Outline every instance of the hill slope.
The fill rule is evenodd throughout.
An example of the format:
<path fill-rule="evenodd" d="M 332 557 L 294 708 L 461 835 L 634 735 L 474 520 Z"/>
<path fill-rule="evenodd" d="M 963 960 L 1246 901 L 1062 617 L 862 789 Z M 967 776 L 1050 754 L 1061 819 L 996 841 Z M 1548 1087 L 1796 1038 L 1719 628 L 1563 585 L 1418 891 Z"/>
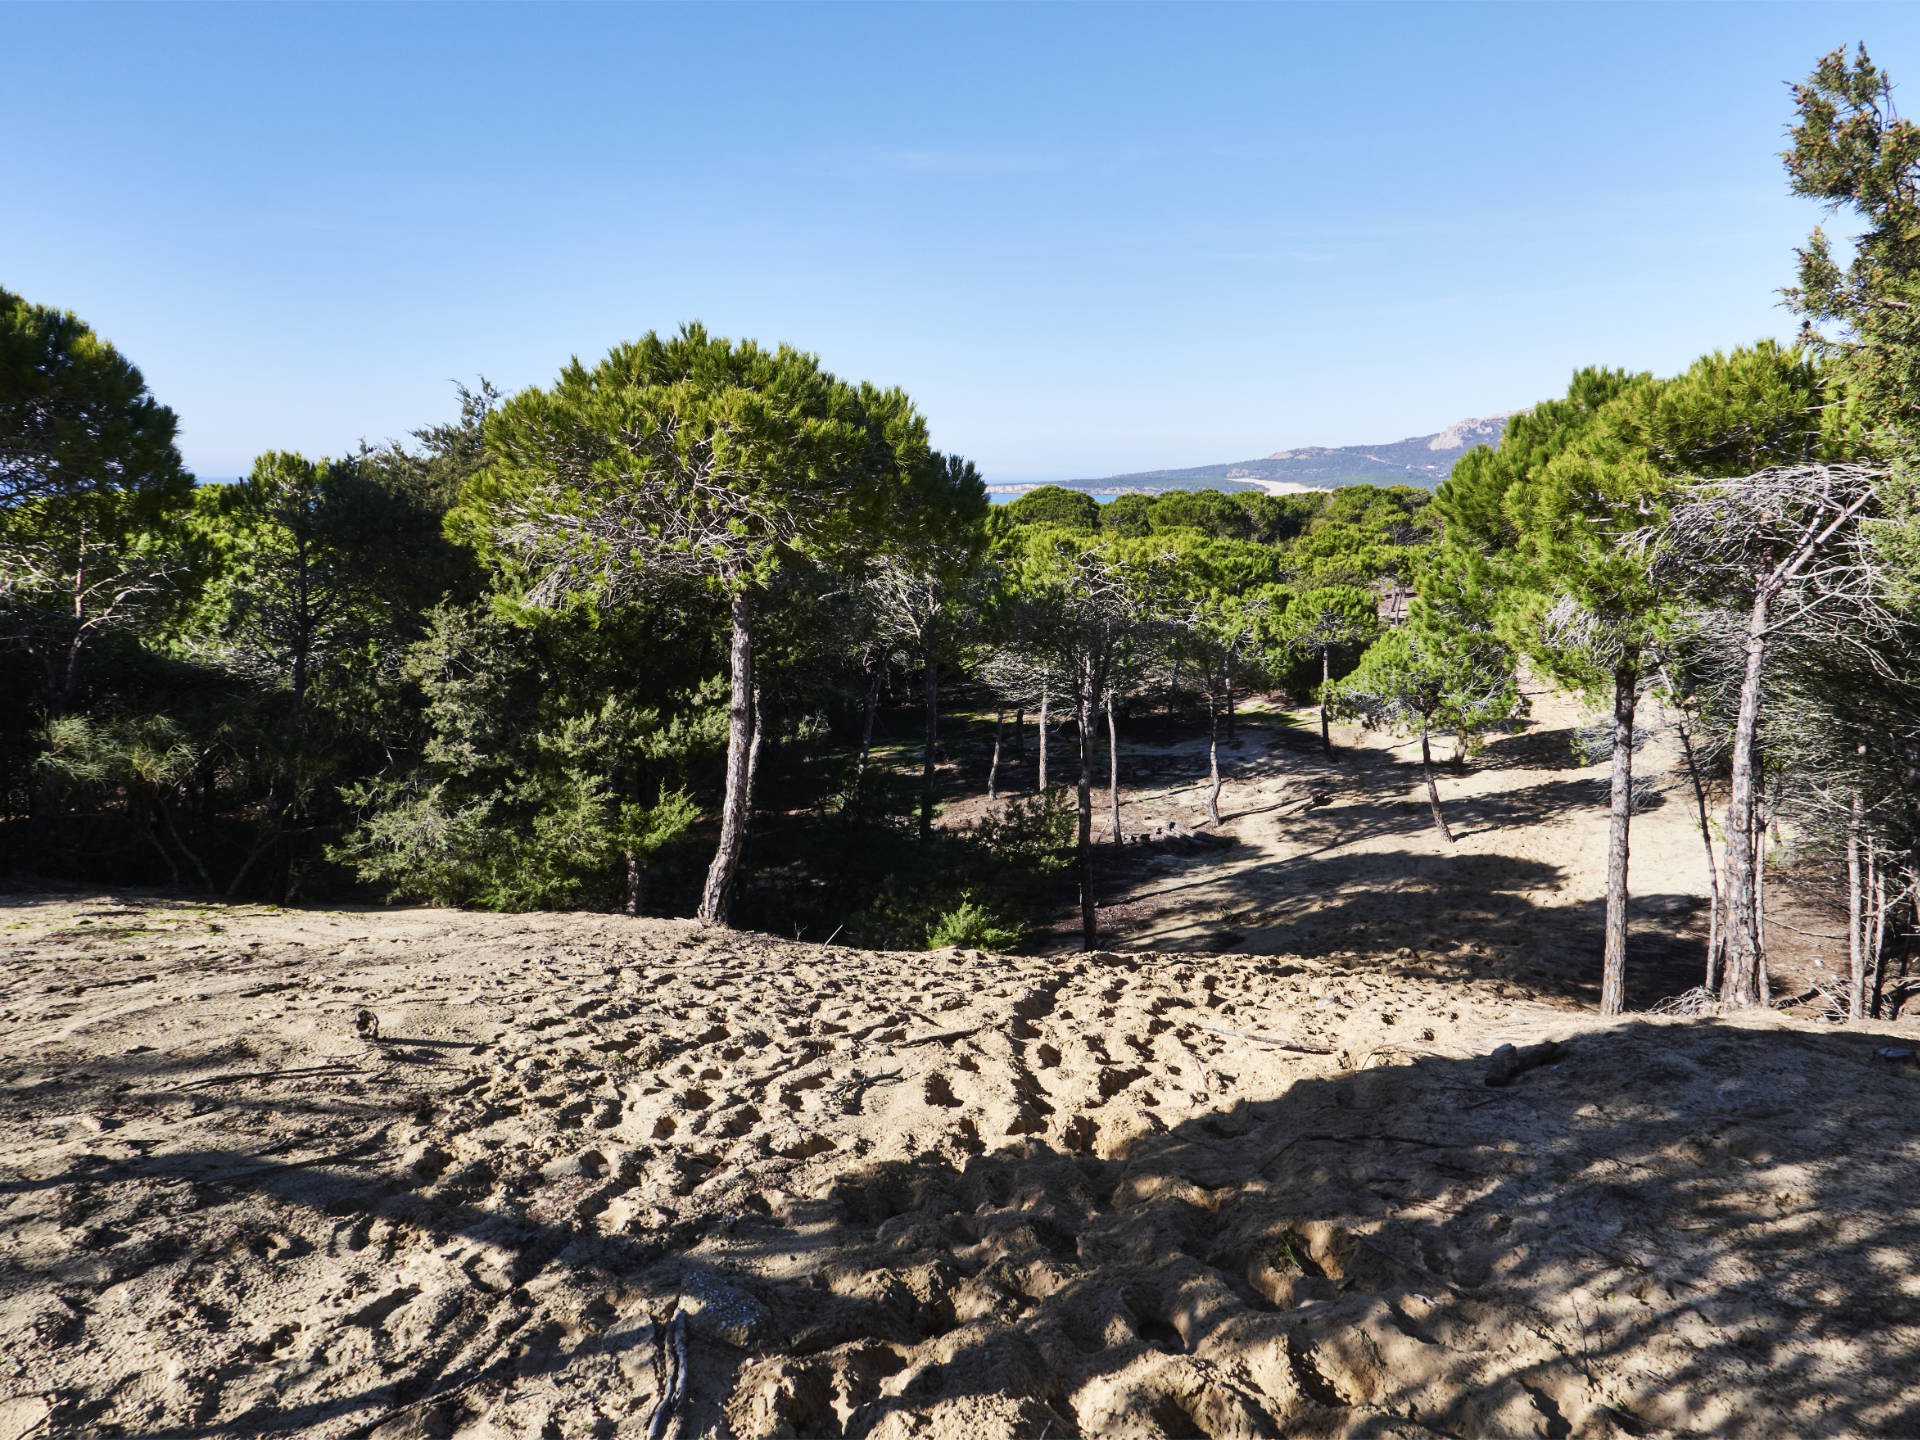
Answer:
<path fill-rule="evenodd" d="M 1180 469 L 1157 470 L 1066 482 L 1074 488 L 1101 490 L 1119 487 L 1130 489 L 1261 488 L 1283 493 L 1293 489 L 1323 489 L 1351 483 L 1406 484 L 1433 487 L 1445 480 L 1459 457 L 1480 444 L 1498 445 L 1509 414 L 1464 419 L 1441 431 L 1382 444 L 1341 447 L 1306 447 L 1279 451 L 1261 458 Z"/>

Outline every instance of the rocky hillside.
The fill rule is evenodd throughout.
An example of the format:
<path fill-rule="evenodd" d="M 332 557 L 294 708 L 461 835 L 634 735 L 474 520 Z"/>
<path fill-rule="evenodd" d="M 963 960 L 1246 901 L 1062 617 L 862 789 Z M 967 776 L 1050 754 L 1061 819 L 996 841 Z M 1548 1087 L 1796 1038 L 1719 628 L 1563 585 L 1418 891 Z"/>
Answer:
<path fill-rule="evenodd" d="M 1261 458 L 1189 468 L 1141 472 L 1068 482 L 1076 488 L 1099 489 L 1116 486 L 1165 489 L 1258 487 L 1279 491 L 1295 488 L 1323 489 L 1351 483 L 1437 485 L 1446 479 L 1459 457 L 1480 444 L 1497 445 L 1509 414 L 1461 420 L 1441 431 L 1382 444 L 1341 447 L 1305 447 L 1279 451 Z"/>

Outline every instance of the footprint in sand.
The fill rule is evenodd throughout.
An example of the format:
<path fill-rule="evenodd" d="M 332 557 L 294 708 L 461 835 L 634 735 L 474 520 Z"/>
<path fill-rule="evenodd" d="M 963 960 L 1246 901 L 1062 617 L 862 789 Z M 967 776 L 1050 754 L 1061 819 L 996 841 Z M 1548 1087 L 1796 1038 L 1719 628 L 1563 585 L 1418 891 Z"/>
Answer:
<path fill-rule="evenodd" d="M 962 1103 L 955 1095 L 948 1080 L 943 1075 L 935 1074 L 928 1077 L 923 1088 L 924 1097 L 927 1103 L 944 1108 L 958 1108 Z"/>

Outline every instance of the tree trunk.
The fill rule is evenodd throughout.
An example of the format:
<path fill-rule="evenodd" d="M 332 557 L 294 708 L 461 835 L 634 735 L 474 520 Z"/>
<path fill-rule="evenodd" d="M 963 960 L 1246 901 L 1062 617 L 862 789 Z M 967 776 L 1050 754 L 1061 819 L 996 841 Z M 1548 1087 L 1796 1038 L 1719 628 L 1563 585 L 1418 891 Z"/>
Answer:
<path fill-rule="evenodd" d="M 1733 744 L 1730 795 L 1725 824 L 1726 840 L 1725 926 L 1722 937 L 1726 955 L 1720 1000 L 1737 1008 L 1759 1004 L 1759 961 L 1762 942 L 1756 928 L 1755 877 L 1756 860 L 1753 841 L 1754 783 L 1754 755 L 1760 706 L 1769 594 L 1764 588 L 1757 593 L 1751 609 L 1745 645 L 1745 668 Z"/>
<path fill-rule="evenodd" d="M 758 782 L 761 772 L 767 729 L 764 720 L 761 686 L 756 676 L 750 690 L 750 727 L 751 739 L 749 744 L 745 806 L 742 818 L 743 844 L 742 866 L 746 864 L 750 855 L 754 833 L 754 821 L 757 803 Z"/>
<path fill-rule="evenodd" d="M 1109 804 L 1111 816 L 1111 842 L 1117 846 L 1123 843 L 1121 828 L 1121 808 L 1118 793 L 1118 765 L 1117 736 L 1112 705 L 1112 693 L 1110 687 L 1105 694 L 1105 714 L 1109 744 Z"/>
<path fill-rule="evenodd" d="M 727 926 L 733 886 L 745 835 L 746 815 L 749 804 L 749 771 L 753 724 L 752 703 L 752 650 L 753 612 L 750 598 L 739 592 L 731 600 L 730 695 L 727 762 L 720 840 L 705 883 L 697 918 L 705 926 Z"/>
<path fill-rule="evenodd" d="M 1765 900 L 1766 824 L 1762 813 L 1756 807 L 1753 837 L 1754 855 L 1754 934 L 1756 938 L 1756 975 L 1759 1003 L 1768 1007 L 1772 1001 L 1770 978 L 1765 949 Z"/>
<path fill-rule="evenodd" d="M 1050 700 L 1050 685 L 1048 680 L 1043 679 L 1043 683 L 1038 720 L 1037 746 L 1038 756 L 1037 792 L 1044 799 L 1048 790 L 1048 766 L 1049 752 L 1048 735 Z"/>
<path fill-rule="evenodd" d="M 919 838 L 922 844 L 930 842 L 932 831 L 932 819 L 936 788 L 936 757 L 938 733 L 938 691 L 939 669 L 937 663 L 929 658 L 925 673 L 925 728 L 922 781 L 919 814 Z"/>
<path fill-rule="evenodd" d="M 993 746 L 987 786 L 987 798 L 991 802 L 997 799 L 997 783 L 1001 760 L 1004 722 L 1004 707 L 998 707 L 996 711 Z"/>
<path fill-rule="evenodd" d="M 49 684 L 48 721 L 58 720 L 67 713 L 77 693 L 77 679 L 87 631 L 85 570 L 86 566 L 88 522 L 82 517 L 72 588 L 72 609 L 73 631 L 67 647 L 62 675 L 56 680 L 52 667 L 54 663 L 50 651 L 46 662 Z"/>
<path fill-rule="evenodd" d="M 1858 1023 L 1866 1019 L 1866 981 L 1864 936 L 1862 932 L 1863 914 L 1863 897 L 1860 842 L 1863 802 L 1857 789 L 1852 796 L 1847 843 L 1847 860 L 1849 891 L 1849 971 L 1848 1016 L 1851 1022 Z"/>
<path fill-rule="evenodd" d="M 83 520 L 79 554 L 72 587 L 73 634 L 67 646 L 63 666 L 57 662 L 50 644 L 41 662 L 46 683 L 46 719 L 50 723 L 63 718 L 77 694 L 78 669 L 85 639 L 85 550 L 86 528 Z M 37 776 L 29 766 L 28 813 L 23 849 L 29 873 L 37 869 L 51 842 L 55 790 L 51 767 L 40 767 Z"/>
<path fill-rule="evenodd" d="M 1208 810 L 1210 820 L 1216 825 L 1221 823 L 1218 803 L 1222 785 L 1218 754 L 1219 742 L 1219 719 L 1217 702 L 1210 682 L 1207 691 L 1209 721 L 1209 775 Z"/>
<path fill-rule="evenodd" d="M 1422 769 L 1435 828 L 1444 840 L 1451 844 L 1454 840 L 1443 813 L 1433 772 L 1428 730 L 1423 718 L 1420 737 Z"/>
<path fill-rule="evenodd" d="M 185 843 L 173 819 L 170 810 L 156 798 L 156 810 L 166 827 L 175 844 L 193 865 L 199 875 L 206 893 L 213 894 L 216 889 L 209 873 L 197 853 Z"/>
<path fill-rule="evenodd" d="M 1079 726 L 1080 767 L 1077 789 L 1078 814 L 1077 843 L 1084 949 L 1093 950 L 1097 942 L 1096 898 L 1094 888 L 1091 838 L 1092 702 L 1092 665 L 1088 662 L 1081 677 L 1077 702 Z"/>
<path fill-rule="evenodd" d="M 1885 901 L 1884 874 L 1879 866 L 1876 853 L 1870 844 L 1869 856 L 1870 889 L 1872 909 L 1869 925 L 1869 950 L 1873 963 L 1873 979 L 1870 1012 L 1874 1018 L 1878 1018 L 1882 1008 L 1886 965 L 1884 943 L 1885 921 Z"/>
<path fill-rule="evenodd" d="M 751 690 L 750 739 L 748 754 L 746 797 L 742 817 L 740 854 L 737 862 L 734 889 L 736 893 L 750 882 L 755 861 L 755 820 L 757 811 L 758 785 L 762 770 L 769 729 L 765 722 L 762 700 L 762 689 L 756 674 Z"/>
<path fill-rule="evenodd" d="M 1710 894 L 1710 926 L 1704 987 L 1711 992 L 1717 989 L 1720 976 L 1721 942 L 1720 927 L 1722 906 L 1717 859 L 1713 847 L 1706 797 L 1685 717 L 1682 713 L 1676 726 L 1696 800 L 1698 823 L 1706 855 Z"/>
<path fill-rule="evenodd" d="M 869 685 L 865 701 L 863 723 L 854 786 L 857 793 L 862 783 L 869 760 L 876 712 L 885 666 L 884 660 L 875 670 Z"/>
<path fill-rule="evenodd" d="M 1330 726 L 1327 690 L 1330 683 L 1330 649 L 1322 648 L 1323 678 L 1320 708 L 1320 715 L 1323 747 L 1327 756 L 1331 757 L 1335 754 L 1330 738 Z"/>
<path fill-rule="evenodd" d="M 1610 829 L 1608 843 L 1604 949 L 1600 1013 L 1605 1016 L 1622 1014 L 1626 1006 L 1624 989 L 1628 920 L 1628 878 L 1632 793 L 1632 760 L 1638 680 L 1638 665 L 1631 659 L 1616 668 L 1614 679 Z"/>
<path fill-rule="evenodd" d="M 1232 658 L 1230 654 L 1224 678 L 1228 740 L 1230 744 L 1237 742 L 1237 723 L 1234 684 L 1232 678 Z"/>
<path fill-rule="evenodd" d="M 628 847 L 624 853 L 626 872 L 625 914 L 630 917 L 637 917 L 641 914 L 642 894 L 642 874 L 638 855 L 635 849 Z"/>
<path fill-rule="evenodd" d="M 1912 928 L 1908 933 L 1907 945 L 1901 946 L 1901 979 L 1907 979 L 1907 969 L 1914 957 L 1914 946 L 1912 942 L 1913 935 L 1920 935 L 1920 889 L 1913 889 L 1907 902 L 1913 913 Z"/>
<path fill-rule="evenodd" d="M 148 840 L 161 857 L 169 870 L 171 886 L 176 890 L 181 888 L 180 876 L 177 864 L 160 839 L 155 822 L 150 818 L 145 830 Z"/>
<path fill-rule="evenodd" d="M 234 875 L 225 892 L 225 898 L 232 899 L 237 896 L 243 883 L 255 864 L 278 839 L 278 831 L 270 819 L 263 828 L 264 833 Z"/>

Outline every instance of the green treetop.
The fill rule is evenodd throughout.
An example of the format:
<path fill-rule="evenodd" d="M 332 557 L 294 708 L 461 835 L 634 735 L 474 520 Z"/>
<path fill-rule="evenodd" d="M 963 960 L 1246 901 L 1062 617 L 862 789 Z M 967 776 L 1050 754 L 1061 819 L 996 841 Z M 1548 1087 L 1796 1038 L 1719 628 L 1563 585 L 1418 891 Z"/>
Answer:
<path fill-rule="evenodd" d="M 472 484 L 449 522 L 518 579 L 528 602 L 540 606 L 615 605 L 676 577 L 705 581 L 726 595 L 732 620 L 729 745 L 721 837 L 699 912 L 706 923 L 725 923 L 747 822 L 756 607 L 783 566 L 799 561 L 852 565 L 887 534 L 929 453 L 924 421 L 902 392 L 842 382 L 801 351 L 725 340 L 694 324 L 667 338 L 654 334 L 616 348 L 593 369 L 573 361 L 551 389 L 529 389 L 506 402 L 486 423 L 494 464 Z"/>

